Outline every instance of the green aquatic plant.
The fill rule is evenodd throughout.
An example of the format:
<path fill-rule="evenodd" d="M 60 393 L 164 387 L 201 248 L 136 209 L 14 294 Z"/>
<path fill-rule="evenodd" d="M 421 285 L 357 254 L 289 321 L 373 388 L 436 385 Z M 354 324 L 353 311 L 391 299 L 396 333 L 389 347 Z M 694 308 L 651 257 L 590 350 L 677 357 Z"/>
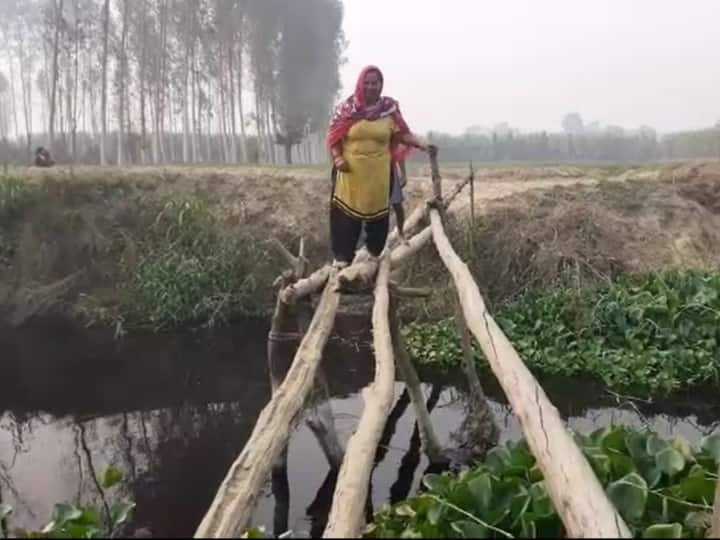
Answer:
<path fill-rule="evenodd" d="M 652 392 L 670 392 L 700 384 L 720 382 L 720 272 L 667 271 L 645 275 L 624 277 L 614 283 L 583 290 L 564 288 L 530 293 L 496 313 L 498 322 L 530 369 L 542 375 L 589 376 L 602 380 L 609 388 L 637 388 Z M 448 369 L 459 366 L 461 357 L 460 343 L 452 319 L 430 324 L 410 324 L 404 330 L 410 351 L 418 362 Z M 476 347 L 475 352 L 479 362 L 485 363 L 481 351 Z"/>
<path fill-rule="evenodd" d="M 10 536 L 8 522 L 12 516 L 13 508 L 9 505 L 0 503 L 0 521 L 6 524 L 3 528 L 6 537 L 29 538 L 107 538 L 116 536 L 122 526 L 128 522 L 135 505 L 132 501 L 118 496 L 116 492 L 118 487 L 122 484 L 123 478 L 121 471 L 114 467 L 108 467 L 97 480 L 103 492 L 103 499 L 101 504 L 75 504 L 61 503 L 55 504 L 50 521 L 39 531 L 15 530 Z"/>
<path fill-rule="evenodd" d="M 365 535 L 372 538 L 512 538 L 516 537 L 555 538 L 564 537 L 564 528 L 546 489 L 543 476 L 525 442 L 519 441 L 497 447 L 489 452 L 484 462 L 456 474 L 428 475 L 423 480 L 423 489 L 417 496 L 392 506 L 386 506 L 377 512 Z M 650 431 L 638 431 L 612 425 L 587 435 L 576 434 L 576 440 L 612 501 L 636 537 L 657 538 L 702 537 L 710 526 L 717 468 L 720 463 L 720 434 L 705 437 L 696 449 L 682 438 L 667 440 Z"/>

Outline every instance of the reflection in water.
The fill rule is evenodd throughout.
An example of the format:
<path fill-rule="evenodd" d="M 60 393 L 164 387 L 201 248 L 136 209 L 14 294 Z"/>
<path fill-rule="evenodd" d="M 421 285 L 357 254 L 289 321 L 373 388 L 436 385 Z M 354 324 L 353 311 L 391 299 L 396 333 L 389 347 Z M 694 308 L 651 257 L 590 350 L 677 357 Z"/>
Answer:
<path fill-rule="evenodd" d="M 133 527 L 146 527 L 156 535 L 179 537 L 192 535 L 232 462 L 248 438 L 259 413 L 271 394 L 265 359 L 266 326 L 254 324 L 210 336 L 157 336 L 113 342 L 91 333 L 51 327 L 0 334 L 0 373 L 4 373 L 0 395 L 0 498 L 16 507 L 11 525 L 41 528 L 49 517 L 53 503 L 63 501 L 102 501 L 95 473 L 113 463 L 126 473 L 125 493 L 137 502 Z M 260 499 L 253 521 L 279 533 L 289 529 L 319 536 L 325 527 L 336 480 L 312 432 L 301 421 L 289 441 L 287 468 L 275 472 Z M 637 426 L 647 425 L 665 435 L 682 435 L 692 441 L 713 430 L 720 406 L 717 396 L 688 399 L 678 408 L 663 404 L 615 407 L 613 402 L 589 386 L 548 383 L 547 391 L 573 428 L 584 431 L 613 422 Z M 429 464 L 422 453 L 413 409 L 403 383 L 396 383 L 397 398 L 377 451 L 367 510 L 405 498 L 416 491 Z M 367 346 L 349 347 L 334 341 L 326 350 L 325 365 L 339 437 L 344 445 L 353 431 L 363 407 L 359 390 L 372 379 L 372 364 Z M 463 390 L 431 376 L 423 389 L 439 439 L 445 443 L 462 422 Z M 503 441 L 519 437 L 518 423 L 493 387 L 487 393 L 497 398 L 491 404 Z"/>

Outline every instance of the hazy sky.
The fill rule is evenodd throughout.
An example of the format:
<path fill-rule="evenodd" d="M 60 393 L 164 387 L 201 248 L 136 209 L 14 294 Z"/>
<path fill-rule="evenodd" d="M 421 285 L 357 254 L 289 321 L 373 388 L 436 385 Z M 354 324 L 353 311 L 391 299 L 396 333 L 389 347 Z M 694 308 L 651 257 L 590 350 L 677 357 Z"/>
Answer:
<path fill-rule="evenodd" d="M 595 120 L 631 128 L 646 124 L 663 131 L 709 126 L 720 120 L 720 0 L 344 0 L 348 61 L 342 72 L 344 95 L 352 91 L 359 70 L 366 64 L 376 64 L 385 72 L 385 93 L 398 99 L 412 130 L 423 133 L 431 129 L 459 133 L 472 124 L 491 126 L 503 120 L 524 130 L 559 129 L 563 114 L 577 110 L 586 122 Z"/>

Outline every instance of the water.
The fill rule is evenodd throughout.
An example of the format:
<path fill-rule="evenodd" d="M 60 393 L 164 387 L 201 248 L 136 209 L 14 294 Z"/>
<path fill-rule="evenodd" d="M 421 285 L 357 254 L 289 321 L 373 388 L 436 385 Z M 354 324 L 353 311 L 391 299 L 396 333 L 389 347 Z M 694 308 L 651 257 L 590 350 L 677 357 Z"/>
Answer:
<path fill-rule="evenodd" d="M 91 472 L 115 463 L 127 474 L 126 492 L 137 504 L 132 526 L 149 528 L 155 536 L 186 537 L 193 534 L 228 468 L 248 438 L 259 413 L 271 394 L 265 359 L 267 325 L 252 322 L 211 335 L 144 336 L 115 341 L 105 334 L 54 323 L 38 323 L 24 329 L 0 331 L 0 495 L 17 509 L 11 526 L 40 528 L 48 521 L 54 502 L 94 499 L 98 494 Z M 647 404 L 612 396 L 591 385 L 546 380 L 548 394 L 572 427 L 584 431 L 616 421 L 638 427 L 647 424 L 664 435 L 681 435 L 693 441 L 717 428 L 720 415 L 720 398 L 714 394 L 681 397 L 665 403 Z M 317 535 L 323 530 L 335 481 L 311 431 L 302 422 L 293 434 L 289 448 L 287 492 L 276 482 L 277 500 L 268 481 L 254 517 L 255 524 Z M 364 332 L 351 322 L 339 328 L 340 338 L 332 341 L 326 350 L 325 363 L 337 427 L 343 443 L 351 435 L 363 406 L 359 391 L 372 380 L 372 362 Z M 403 409 L 403 383 L 396 383 L 397 421 L 390 426 L 387 449 L 372 478 L 372 507 L 413 494 L 428 464 L 420 452 L 417 436 L 413 437 L 414 417 L 411 404 Z M 438 401 L 431 413 L 438 435 L 444 443 L 463 419 L 462 390 L 436 376 L 425 376 L 425 394 Z M 496 387 L 488 379 L 486 386 L 504 440 L 519 438 L 518 426 Z"/>

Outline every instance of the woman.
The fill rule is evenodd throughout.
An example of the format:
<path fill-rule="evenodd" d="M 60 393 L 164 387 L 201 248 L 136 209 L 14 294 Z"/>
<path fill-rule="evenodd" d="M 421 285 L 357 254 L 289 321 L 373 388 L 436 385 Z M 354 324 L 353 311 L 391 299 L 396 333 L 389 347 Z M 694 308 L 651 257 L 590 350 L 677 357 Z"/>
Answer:
<path fill-rule="evenodd" d="M 368 66 L 360 73 L 354 93 L 337 107 L 330 124 L 327 141 L 333 160 L 333 192 L 330 214 L 331 243 L 336 266 L 343 267 L 352 262 L 363 226 L 365 226 L 365 244 L 370 254 L 375 257 L 379 256 L 384 248 L 388 234 L 392 168 L 393 163 L 404 159 L 413 147 L 428 152 L 436 151 L 435 147 L 421 141 L 411 133 L 399 110 L 398 103 L 390 97 L 382 96 L 383 78 L 381 71 L 376 66 Z"/>

